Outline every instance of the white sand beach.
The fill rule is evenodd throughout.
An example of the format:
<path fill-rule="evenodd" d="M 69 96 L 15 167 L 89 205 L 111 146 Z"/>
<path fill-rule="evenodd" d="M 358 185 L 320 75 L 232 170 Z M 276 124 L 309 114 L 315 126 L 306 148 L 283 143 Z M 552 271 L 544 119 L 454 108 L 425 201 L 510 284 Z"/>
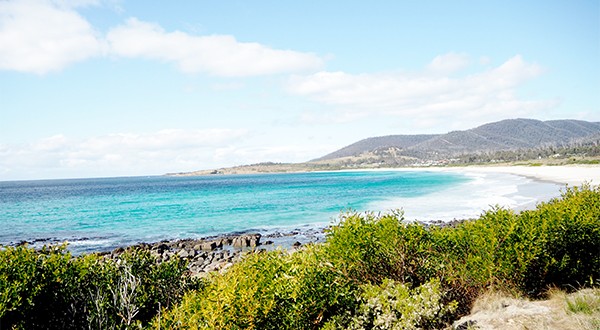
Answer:
<path fill-rule="evenodd" d="M 482 212 L 495 206 L 506 207 L 519 211 L 534 208 L 540 202 L 547 201 L 560 195 L 565 186 L 578 186 L 585 182 L 595 185 L 600 184 L 600 165 L 571 165 L 569 166 L 477 166 L 455 167 L 401 168 L 394 169 L 400 171 L 418 171 L 447 172 L 460 174 L 471 178 L 468 182 L 419 197 L 394 197 L 387 200 L 372 203 L 368 208 L 374 210 L 387 210 L 401 208 L 405 211 L 406 218 L 410 220 L 438 220 L 447 221 L 455 219 L 477 218 Z"/>
<path fill-rule="evenodd" d="M 600 165 L 566 165 L 564 166 L 472 166 L 453 169 L 449 167 L 448 171 L 495 173 L 503 173 L 523 176 L 543 181 L 548 181 L 564 185 L 575 186 L 581 185 L 582 183 L 587 182 L 593 185 L 600 185 Z"/>
<path fill-rule="evenodd" d="M 585 165 L 577 164 L 575 165 L 537 166 L 496 166 L 492 165 L 472 166 L 444 167 L 403 167 L 391 169 L 389 168 L 367 169 L 358 169 L 349 171 L 387 171 L 391 170 L 402 171 L 420 171 L 443 172 L 456 172 L 465 174 L 470 173 L 495 174 L 507 174 L 516 175 L 529 178 L 534 180 L 554 183 L 560 185 L 578 186 L 586 182 L 592 185 L 600 185 L 600 165 Z"/>

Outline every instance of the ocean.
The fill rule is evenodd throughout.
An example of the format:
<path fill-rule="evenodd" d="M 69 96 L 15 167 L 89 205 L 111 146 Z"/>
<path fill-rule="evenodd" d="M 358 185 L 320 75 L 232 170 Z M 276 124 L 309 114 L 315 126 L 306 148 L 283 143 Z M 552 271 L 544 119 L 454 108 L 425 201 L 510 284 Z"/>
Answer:
<path fill-rule="evenodd" d="M 448 220 L 475 217 L 492 204 L 515 208 L 523 208 L 533 205 L 541 198 L 549 198 L 558 194 L 557 186 L 507 174 L 477 174 L 431 171 L 391 171 L 358 171 L 241 175 L 220 175 L 189 177 L 172 177 L 166 176 L 0 182 L 0 244 L 7 245 L 25 241 L 38 245 L 69 241 L 69 248 L 76 253 L 109 250 L 116 247 L 145 242 L 154 242 L 166 239 L 193 238 L 240 232 L 260 232 L 264 234 L 325 227 L 337 219 L 340 213 L 349 210 L 383 212 L 393 209 L 404 209 L 407 220 Z"/>

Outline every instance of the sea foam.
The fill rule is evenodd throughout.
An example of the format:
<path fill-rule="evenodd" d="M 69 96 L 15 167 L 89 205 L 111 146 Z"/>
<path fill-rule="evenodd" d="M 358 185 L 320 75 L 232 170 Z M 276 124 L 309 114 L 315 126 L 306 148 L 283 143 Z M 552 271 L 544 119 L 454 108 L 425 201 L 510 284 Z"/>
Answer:
<path fill-rule="evenodd" d="M 464 175 L 468 177 L 469 181 L 441 189 L 433 193 L 421 196 L 409 197 L 394 197 L 370 203 L 368 207 L 371 210 L 376 210 L 380 211 L 396 209 L 403 209 L 406 220 L 430 221 L 434 220 L 449 221 L 457 219 L 463 219 L 476 218 L 486 211 L 496 206 L 518 210 L 517 211 L 534 208 L 538 202 L 545 201 L 560 195 L 560 185 L 553 183 L 536 181 L 529 178 L 510 174 L 498 173 L 483 173 L 465 172 Z"/>

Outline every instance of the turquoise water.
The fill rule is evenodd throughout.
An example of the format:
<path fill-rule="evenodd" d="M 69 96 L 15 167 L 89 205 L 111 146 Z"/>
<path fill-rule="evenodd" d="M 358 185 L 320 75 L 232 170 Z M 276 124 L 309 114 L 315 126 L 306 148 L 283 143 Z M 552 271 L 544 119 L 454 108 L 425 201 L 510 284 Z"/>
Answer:
<path fill-rule="evenodd" d="M 183 177 L 146 177 L 0 182 L 0 244 L 13 244 L 22 240 L 48 243 L 68 240 L 72 242 L 71 249 L 82 251 L 104 250 L 128 244 L 178 238 L 199 237 L 235 232 L 256 231 L 264 233 L 328 225 L 341 211 L 351 209 L 363 211 L 375 202 L 398 198 L 409 198 L 428 195 L 469 181 L 468 177 L 452 173 L 383 171 L 379 172 L 334 172 L 318 173 Z"/>

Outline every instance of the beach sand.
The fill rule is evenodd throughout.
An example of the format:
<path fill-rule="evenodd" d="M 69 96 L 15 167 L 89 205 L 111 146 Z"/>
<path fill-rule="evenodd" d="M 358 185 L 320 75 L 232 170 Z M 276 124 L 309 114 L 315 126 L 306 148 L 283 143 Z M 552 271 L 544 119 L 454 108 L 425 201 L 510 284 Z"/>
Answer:
<path fill-rule="evenodd" d="M 392 197 L 388 199 L 371 203 L 367 208 L 371 210 L 382 210 L 403 209 L 407 220 L 425 221 L 434 220 L 447 221 L 476 218 L 483 212 L 495 206 L 505 207 L 519 211 L 535 208 L 537 204 L 560 196 L 565 187 L 579 186 L 585 182 L 595 185 L 600 184 L 600 166 L 584 165 L 572 165 L 570 166 L 476 166 L 454 167 L 398 168 L 392 170 L 399 171 L 423 171 L 453 173 L 464 175 L 470 178 L 469 182 L 422 196 L 412 197 Z M 383 171 L 391 169 L 372 169 L 376 171 Z"/>
<path fill-rule="evenodd" d="M 502 173 L 523 176 L 542 181 L 552 182 L 563 185 L 567 184 L 570 186 L 578 186 L 586 182 L 592 185 L 600 185 L 600 165 L 566 165 L 564 166 L 473 166 L 457 168 L 444 168 L 443 170 L 449 171 L 468 172 L 491 173 Z"/>

